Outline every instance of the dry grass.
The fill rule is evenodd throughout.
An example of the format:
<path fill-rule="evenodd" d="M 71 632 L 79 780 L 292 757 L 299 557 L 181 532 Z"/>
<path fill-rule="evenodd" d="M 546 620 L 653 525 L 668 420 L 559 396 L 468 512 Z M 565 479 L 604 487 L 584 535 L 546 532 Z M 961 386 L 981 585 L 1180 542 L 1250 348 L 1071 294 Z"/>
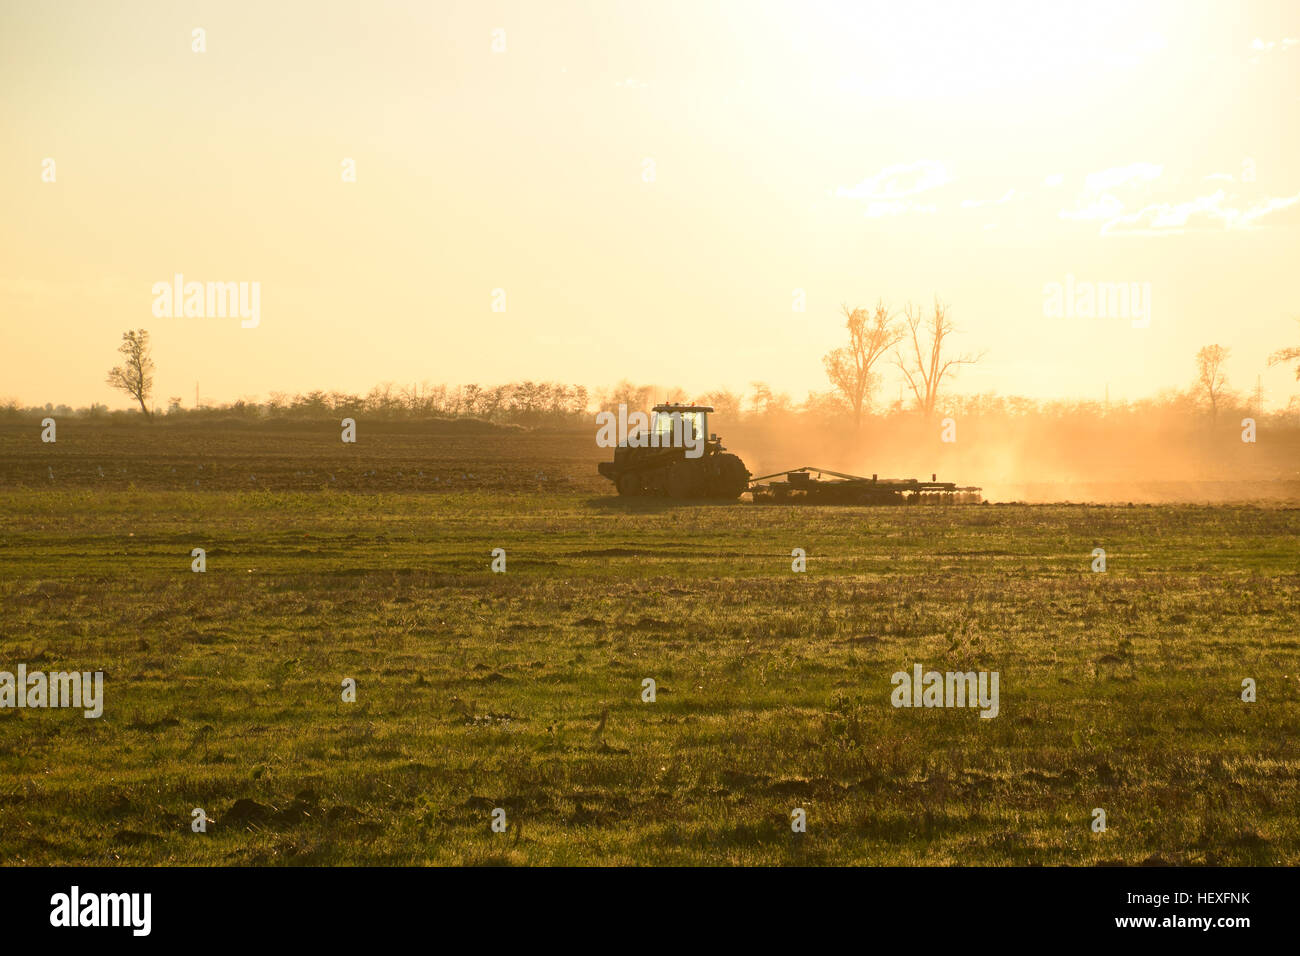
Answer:
<path fill-rule="evenodd" d="M 1076 863 L 1123 862 L 1296 863 L 1300 856 L 1297 678 L 1300 674 L 1296 510 L 989 506 L 951 509 L 792 509 L 623 503 L 585 496 L 31 491 L 0 494 L 0 627 L 5 667 L 104 669 L 108 704 L 98 721 L 68 711 L 0 710 L 0 853 L 8 863 Z M 1000 670 L 1001 716 L 983 721 L 971 710 L 894 710 L 889 675 L 916 662 L 938 669 Z M 1090 551 L 1101 544 L 1111 555 L 1107 574 L 1090 573 Z M 206 835 L 188 828 L 194 806 L 218 820 Z M 790 834 L 792 807 L 808 809 L 809 834 Z M 189 571 L 191 547 L 208 549 L 207 574 Z M 808 549 L 808 573 L 790 572 L 791 547 Z M 1091 808 L 1107 809 L 1110 831 L 1090 833 Z M 507 549 L 507 574 L 489 572 L 491 548 Z M 1240 680 L 1258 680 L 1259 703 L 1239 701 Z M 490 832 L 490 811 L 507 808 L 508 832 Z M 358 703 L 340 701 L 342 678 L 358 680 Z M 642 678 L 658 681 L 658 701 L 640 702 Z"/>

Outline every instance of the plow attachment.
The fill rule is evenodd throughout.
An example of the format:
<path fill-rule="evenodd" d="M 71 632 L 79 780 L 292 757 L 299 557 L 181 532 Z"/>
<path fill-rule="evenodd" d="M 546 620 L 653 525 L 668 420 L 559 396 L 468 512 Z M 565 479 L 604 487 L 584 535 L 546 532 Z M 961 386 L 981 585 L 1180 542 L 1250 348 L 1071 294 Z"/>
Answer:
<path fill-rule="evenodd" d="M 803 467 L 754 478 L 750 483 L 749 490 L 755 503 L 876 505 L 928 503 L 949 504 L 981 503 L 980 487 L 960 487 L 950 482 L 938 482 L 935 475 L 927 482 L 910 479 L 880 479 L 875 475 L 868 477 L 850 475 L 812 466 Z"/>

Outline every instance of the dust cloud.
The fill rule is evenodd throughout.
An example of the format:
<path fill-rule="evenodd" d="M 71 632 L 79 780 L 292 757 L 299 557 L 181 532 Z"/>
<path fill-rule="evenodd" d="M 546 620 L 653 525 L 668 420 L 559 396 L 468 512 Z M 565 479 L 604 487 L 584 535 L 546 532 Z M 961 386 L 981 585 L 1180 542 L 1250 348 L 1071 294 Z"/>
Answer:
<path fill-rule="evenodd" d="M 1244 442 L 1240 416 L 1189 422 L 1183 415 L 1123 413 L 1118 415 L 1080 418 L 993 416 L 952 417 L 949 442 L 943 441 L 943 416 L 928 422 L 910 414 L 865 419 L 860 428 L 828 423 L 810 424 L 806 416 L 744 422 L 721 435 L 727 448 L 741 456 L 754 476 L 809 465 L 857 475 L 947 481 L 981 488 L 989 501 L 1124 503 L 1210 503 L 1249 502 L 1300 503 L 1300 424 L 1282 415 L 1258 418 L 1255 443 Z"/>

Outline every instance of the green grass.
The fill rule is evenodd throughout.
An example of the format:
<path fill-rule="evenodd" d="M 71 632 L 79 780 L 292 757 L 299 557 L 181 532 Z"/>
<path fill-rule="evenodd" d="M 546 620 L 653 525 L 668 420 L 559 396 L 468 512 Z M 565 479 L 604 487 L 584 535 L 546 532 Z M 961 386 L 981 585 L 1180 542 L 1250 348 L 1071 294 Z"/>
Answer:
<path fill-rule="evenodd" d="M 98 721 L 69 710 L 0 710 L 0 860 L 10 864 L 631 864 L 1073 864 L 1123 863 L 1294 864 L 1300 861 L 1300 510 L 1221 507 L 990 506 L 845 509 L 631 503 L 584 494 L 18 490 L 0 491 L 0 669 L 104 670 L 106 705 Z M 999 670 L 1001 715 L 983 721 L 974 710 L 892 708 L 890 675 L 917 662 L 932 670 Z M 229 811 L 243 798 L 268 807 L 269 818 L 240 819 Z M 188 826 L 195 806 L 216 820 L 203 835 Z M 791 808 L 807 809 L 808 834 L 790 833 Z M 193 547 L 207 548 L 207 573 L 189 571 Z M 507 549 L 507 574 L 490 573 L 494 547 Z M 1258 703 L 1239 700 L 1244 677 L 1258 681 Z M 507 832 L 490 831 L 491 808 L 507 809 Z M 1089 571 L 1095 546 L 1108 551 L 1107 573 Z M 791 573 L 793 547 L 807 549 L 807 573 Z M 1090 831 L 1093 807 L 1106 809 L 1108 832 Z M 343 678 L 357 679 L 358 702 L 341 702 Z M 657 702 L 640 701 L 644 677 L 657 680 Z"/>

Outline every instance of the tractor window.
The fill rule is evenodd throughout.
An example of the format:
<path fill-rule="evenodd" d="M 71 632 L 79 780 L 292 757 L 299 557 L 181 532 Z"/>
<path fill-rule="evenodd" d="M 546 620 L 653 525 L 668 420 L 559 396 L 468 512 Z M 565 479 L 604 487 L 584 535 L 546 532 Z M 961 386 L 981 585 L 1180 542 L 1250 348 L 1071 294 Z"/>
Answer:
<path fill-rule="evenodd" d="M 695 436 L 706 436 L 705 431 L 706 425 L 705 412 L 683 412 L 677 413 L 657 412 L 654 419 L 653 428 L 656 433 L 659 447 L 674 447 L 678 444 L 674 435 L 674 418 L 681 418 L 681 439 L 683 443 L 690 444 Z"/>
<path fill-rule="evenodd" d="M 673 430 L 673 418 L 671 414 L 667 413 L 656 413 L 655 416 L 654 428 L 657 434 L 659 447 L 666 447 L 671 445 L 672 434 Z"/>

